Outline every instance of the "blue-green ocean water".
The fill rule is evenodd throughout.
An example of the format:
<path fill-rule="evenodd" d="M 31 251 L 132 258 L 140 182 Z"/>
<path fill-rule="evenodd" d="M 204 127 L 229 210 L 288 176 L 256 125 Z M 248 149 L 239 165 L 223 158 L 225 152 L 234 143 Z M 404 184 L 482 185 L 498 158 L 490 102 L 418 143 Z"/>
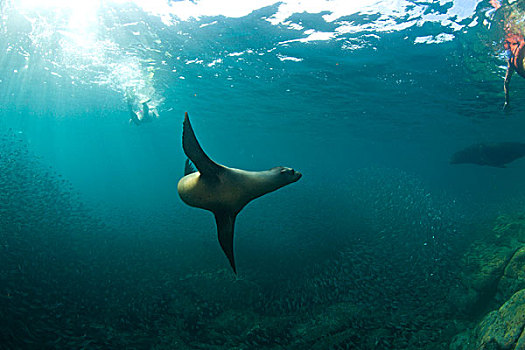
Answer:
<path fill-rule="evenodd" d="M 503 31 L 488 1 L 460 0 L 424 1 L 168 1 L 93 1 L 74 5 L 60 1 L 0 0 L 0 349 L 303 349 L 444 348 L 468 316 L 448 298 L 456 283 L 462 249 L 500 212 L 523 210 L 525 162 L 518 160 L 505 169 L 449 164 L 451 154 L 477 142 L 525 141 L 524 80 L 516 76 L 511 85 L 512 109 L 503 112 Z M 181 147 L 182 119 L 187 110 L 203 148 L 216 162 L 241 169 L 262 170 L 283 164 L 303 172 L 302 180 L 250 203 L 237 218 L 235 243 L 238 277 L 233 274 L 218 244 L 212 214 L 184 205 L 177 195 L 177 182 L 183 176 L 185 156 Z M 145 101 L 160 114 L 153 122 L 138 126 L 130 123 L 125 94 L 130 95 L 135 111 Z"/>

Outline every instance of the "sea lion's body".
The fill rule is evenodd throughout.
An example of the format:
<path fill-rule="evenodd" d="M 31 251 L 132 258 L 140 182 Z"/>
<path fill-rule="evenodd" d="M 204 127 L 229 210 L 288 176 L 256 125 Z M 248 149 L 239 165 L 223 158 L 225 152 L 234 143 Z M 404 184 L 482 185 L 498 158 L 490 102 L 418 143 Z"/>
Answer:
<path fill-rule="evenodd" d="M 203 151 L 196 138 L 189 120 L 187 112 L 184 119 L 183 137 L 183 146 L 185 153 L 197 168 L 197 170 L 193 169 L 188 161 L 186 162 L 185 175 L 178 183 L 178 193 L 182 200 L 190 206 L 208 210 L 214 213 L 216 219 L 219 242 L 233 269 L 236 273 L 233 251 L 233 235 L 236 216 L 250 201 L 272 191 L 299 180 L 302 175 L 290 168 L 282 167 L 277 167 L 264 171 L 249 171 L 227 167 L 213 162 Z"/>
<path fill-rule="evenodd" d="M 191 206 L 211 211 L 226 210 L 238 213 L 242 208 L 252 200 L 274 190 L 278 189 L 277 172 L 270 170 L 257 172 L 225 167 L 224 171 L 219 177 L 219 181 L 209 181 L 198 172 L 191 173 L 183 177 L 178 184 L 178 192 L 182 200 L 187 204 Z"/>
<path fill-rule="evenodd" d="M 462 150 L 457 152 L 452 156 L 451 163 L 454 164 L 468 163 L 503 168 L 507 164 L 517 159 L 525 156 L 525 143 L 511 142 L 502 142 L 500 143 L 483 143 L 472 145 Z"/>

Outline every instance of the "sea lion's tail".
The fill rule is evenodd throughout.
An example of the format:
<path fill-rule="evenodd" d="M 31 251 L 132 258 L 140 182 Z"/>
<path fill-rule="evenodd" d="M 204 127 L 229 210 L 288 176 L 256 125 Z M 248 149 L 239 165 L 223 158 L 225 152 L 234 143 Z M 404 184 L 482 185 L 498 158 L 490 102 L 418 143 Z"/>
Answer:
<path fill-rule="evenodd" d="M 237 274 L 236 269 L 234 257 L 233 246 L 233 240 L 234 230 L 236 215 L 231 213 L 223 212 L 214 212 L 217 226 L 218 236 L 219 242 L 223 251 L 228 259 L 232 268 L 234 273 Z"/>
<path fill-rule="evenodd" d="M 185 162 L 185 166 L 184 173 L 185 176 L 193 173 L 197 172 L 193 166 L 188 158 L 187 158 Z"/>

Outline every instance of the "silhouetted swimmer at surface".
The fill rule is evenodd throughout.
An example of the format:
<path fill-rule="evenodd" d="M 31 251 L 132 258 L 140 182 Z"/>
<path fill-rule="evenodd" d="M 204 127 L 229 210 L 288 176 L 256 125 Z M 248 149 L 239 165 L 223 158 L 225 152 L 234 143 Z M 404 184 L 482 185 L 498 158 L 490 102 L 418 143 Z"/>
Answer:
<path fill-rule="evenodd" d="M 154 110 L 150 110 L 148 103 L 150 100 L 142 103 L 142 111 L 137 112 L 133 110 L 133 106 L 130 99 L 128 97 L 127 101 L 129 114 L 130 116 L 129 122 L 134 124 L 138 126 L 142 125 L 143 123 L 147 123 L 152 121 L 156 118 L 158 118 L 158 113 Z"/>
<path fill-rule="evenodd" d="M 509 97 L 509 86 L 511 78 L 514 72 L 517 72 L 521 77 L 525 78 L 525 41 L 523 35 L 515 34 L 507 35 L 505 42 L 505 46 L 507 58 L 507 69 L 505 77 L 504 85 L 505 99 L 504 109 L 508 107 L 510 102 Z"/>
<path fill-rule="evenodd" d="M 514 72 L 525 78 L 525 47 L 523 18 L 525 18 L 525 13 L 523 7 L 523 1 L 519 2 L 520 1 L 490 0 L 493 9 L 486 13 L 491 18 L 497 10 L 503 15 L 500 21 L 503 25 L 505 33 L 505 38 L 504 42 L 505 54 L 507 62 L 507 67 L 504 84 L 505 99 L 504 110 L 508 107 L 510 102 L 509 95 L 509 86 L 511 78 Z"/>
<path fill-rule="evenodd" d="M 128 112 L 130 117 L 129 122 L 130 124 L 133 123 L 136 125 L 141 125 L 139 117 L 138 119 L 139 113 L 134 111 L 133 108 L 130 98 L 127 101 L 128 108 Z"/>

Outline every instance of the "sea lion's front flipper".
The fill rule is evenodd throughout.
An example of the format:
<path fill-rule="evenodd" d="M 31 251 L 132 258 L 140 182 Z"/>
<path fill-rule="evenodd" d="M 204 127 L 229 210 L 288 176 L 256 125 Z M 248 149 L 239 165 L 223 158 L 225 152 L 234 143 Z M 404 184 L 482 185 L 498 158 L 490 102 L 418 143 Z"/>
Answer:
<path fill-rule="evenodd" d="M 236 270 L 233 249 L 233 244 L 234 228 L 236 215 L 231 213 L 223 212 L 215 212 L 215 216 L 217 227 L 219 243 L 220 243 L 222 249 L 227 257 L 234 272 L 236 275 Z"/>
<path fill-rule="evenodd" d="M 223 167 L 212 161 L 205 153 L 197 140 L 189 119 L 188 113 L 186 111 L 183 126 L 183 148 L 186 155 L 193 163 L 204 178 L 205 177 L 216 178 L 223 169 Z"/>
<path fill-rule="evenodd" d="M 188 158 L 187 158 L 185 162 L 185 166 L 184 173 L 185 176 L 196 172 L 196 171 Z"/>

